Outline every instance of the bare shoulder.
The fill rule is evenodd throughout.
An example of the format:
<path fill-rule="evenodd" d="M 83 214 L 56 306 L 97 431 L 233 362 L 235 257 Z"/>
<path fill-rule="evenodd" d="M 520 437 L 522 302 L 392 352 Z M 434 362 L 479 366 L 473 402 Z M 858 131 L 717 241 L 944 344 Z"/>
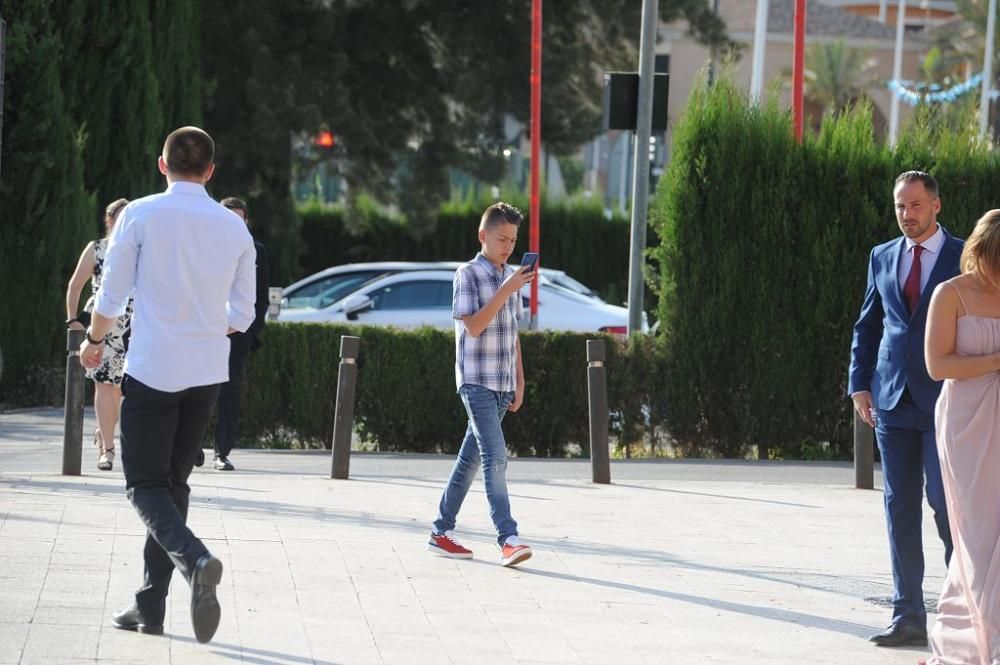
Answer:
<path fill-rule="evenodd" d="M 953 303 L 957 305 L 960 300 L 961 295 L 960 290 L 968 289 L 966 281 L 966 275 L 960 275 L 937 284 L 933 294 L 933 300 L 939 303 Z"/>

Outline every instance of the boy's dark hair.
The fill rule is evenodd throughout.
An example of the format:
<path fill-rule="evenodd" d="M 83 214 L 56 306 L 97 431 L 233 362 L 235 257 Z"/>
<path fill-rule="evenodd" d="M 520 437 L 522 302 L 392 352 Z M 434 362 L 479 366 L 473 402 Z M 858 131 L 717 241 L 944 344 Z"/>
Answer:
<path fill-rule="evenodd" d="M 497 202 L 486 209 L 483 213 L 480 224 L 480 229 L 491 229 L 501 224 L 512 224 L 518 227 L 523 218 L 523 214 L 514 206 L 504 202 Z"/>
<path fill-rule="evenodd" d="M 915 181 L 921 182 L 929 195 L 936 198 L 939 191 L 937 182 L 933 176 L 925 172 L 917 170 L 912 170 L 903 173 L 898 176 L 895 182 L 894 187 L 904 182 L 908 184 Z"/>
<path fill-rule="evenodd" d="M 244 215 L 248 217 L 248 210 L 246 202 L 242 199 L 237 197 L 226 197 L 221 200 L 220 203 L 229 210 L 239 210 L 243 211 Z"/>
<path fill-rule="evenodd" d="M 214 141 L 205 131 L 197 127 L 187 126 L 175 130 L 169 134 L 164 143 L 162 155 L 166 163 L 168 171 L 174 174 L 189 177 L 202 175 L 214 161 Z"/>

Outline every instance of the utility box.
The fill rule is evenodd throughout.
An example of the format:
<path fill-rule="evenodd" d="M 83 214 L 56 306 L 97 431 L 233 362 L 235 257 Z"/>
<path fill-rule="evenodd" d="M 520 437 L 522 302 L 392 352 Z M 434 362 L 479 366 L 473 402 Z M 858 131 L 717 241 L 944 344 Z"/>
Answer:
<path fill-rule="evenodd" d="M 639 75 L 633 72 L 609 72 L 604 75 L 603 111 L 603 130 L 636 130 L 637 122 Z M 668 104 L 668 91 L 669 73 L 656 73 L 654 76 L 651 132 L 665 132 L 667 128 Z"/>

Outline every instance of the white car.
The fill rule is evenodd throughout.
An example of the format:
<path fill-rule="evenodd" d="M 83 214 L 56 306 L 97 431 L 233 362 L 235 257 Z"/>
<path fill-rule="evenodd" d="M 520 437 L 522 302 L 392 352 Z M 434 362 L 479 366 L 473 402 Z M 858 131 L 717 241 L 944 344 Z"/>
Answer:
<path fill-rule="evenodd" d="M 294 284 L 287 291 L 287 303 L 279 315 L 278 321 L 336 322 L 391 326 L 410 328 L 426 325 L 443 329 L 453 329 L 454 323 L 451 315 L 453 272 L 460 263 L 443 264 L 419 264 L 423 269 L 412 268 L 412 264 L 395 272 L 383 272 L 357 286 L 355 280 L 361 281 L 371 271 L 390 270 L 376 267 L 392 264 L 357 264 L 330 269 Z M 551 272 L 557 277 L 566 275 L 559 271 L 550 271 L 543 267 L 539 277 L 539 329 L 625 334 L 629 312 L 624 308 L 610 305 L 593 296 L 568 288 L 548 276 Z M 522 324 L 527 325 L 529 286 L 521 292 L 527 317 Z M 573 280 L 584 293 L 591 294 L 589 289 Z M 333 294 L 343 297 L 330 303 Z"/>

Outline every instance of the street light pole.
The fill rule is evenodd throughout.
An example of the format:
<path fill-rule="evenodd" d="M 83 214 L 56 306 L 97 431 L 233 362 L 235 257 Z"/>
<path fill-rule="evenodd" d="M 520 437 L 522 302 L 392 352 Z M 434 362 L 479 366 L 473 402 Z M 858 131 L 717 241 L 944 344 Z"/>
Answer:
<path fill-rule="evenodd" d="M 979 124 L 979 133 L 981 138 L 985 138 L 988 132 L 990 104 L 993 85 L 993 64 L 995 40 L 997 0 L 990 0 L 988 11 L 986 45 L 984 59 Z"/>
<path fill-rule="evenodd" d="M 906 0 L 899 0 L 896 17 L 896 38 L 893 71 L 893 77 L 897 84 L 893 92 L 890 112 L 889 131 L 889 147 L 894 147 L 896 143 L 899 129 L 900 97 L 898 90 L 898 85 L 901 79 L 902 55 L 904 35 L 906 10 Z"/>
<path fill-rule="evenodd" d="M 759 103 L 761 99 L 764 66 L 767 38 L 767 31 L 769 7 L 769 0 L 757 0 L 757 6 L 753 47 L 753 54 L 751 84 L 750 92 L 751 100 L 755 103 Z"/>
<path fill-rule="evenodd" d="M 656 36 L 658 31 L 658 0 L 643 0 L 639 66 L 639 83 L 636 128 L 636 139 L 633 162 L 630 256 L 628 288 L 628 335 L 642 331 L 643 295 L 644 283 L 642 270 L 646 242 L 647 210 L 649 187 L 649 157 L 648 148 L 651 131 Z"/>
<path fill-rule="evenodd" d="M 796 0 L 794 12 L 793 47 L 793 80 L 792 87 L 793 126 L 795 138 L 800 142 L 802 141 L 804 126 L 804 46 L 806 34 L 806 0 Z"/>
<path fill-rule="evenodd" d="M 541 96 L 542 0 L 532 0 L 531 46 L 530 97 L 530 133 L 531 153 L 530 176 L 529 245 L 531 252 L 540 253 L 540 187 L 539 183 L 541 130 Z M 533 279 L 530 286 L 530 329 L 538 329 L 538 279 Z"/>

